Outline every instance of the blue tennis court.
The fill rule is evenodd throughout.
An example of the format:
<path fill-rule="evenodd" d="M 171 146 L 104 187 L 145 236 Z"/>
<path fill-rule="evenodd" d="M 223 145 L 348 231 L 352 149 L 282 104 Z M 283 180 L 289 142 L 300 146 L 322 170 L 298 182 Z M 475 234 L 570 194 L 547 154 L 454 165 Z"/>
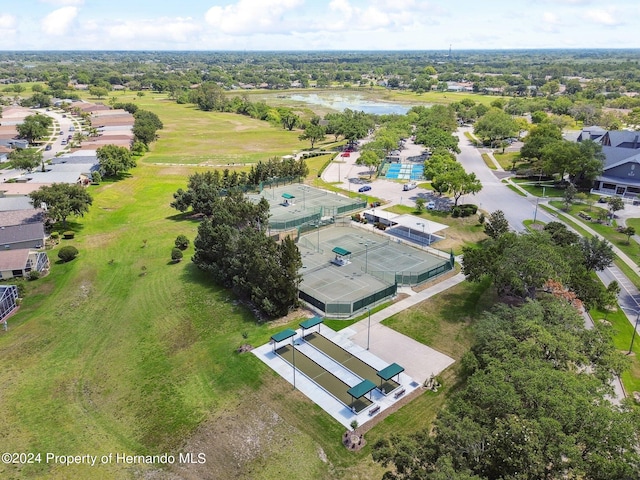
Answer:
<path fill-rule="evenodd" d="M 422 180 L 424 173 L 424 165 L 393 163 L 389 165 L 389 166 L 385 176 L 389 179 L 412 180 Z"/>

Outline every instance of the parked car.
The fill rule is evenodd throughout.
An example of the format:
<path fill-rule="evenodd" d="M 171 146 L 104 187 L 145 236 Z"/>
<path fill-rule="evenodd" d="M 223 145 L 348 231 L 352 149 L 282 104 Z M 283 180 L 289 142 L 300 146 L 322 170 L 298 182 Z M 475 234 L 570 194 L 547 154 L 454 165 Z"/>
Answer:
<path fill-rule="evenodd" d="M 67 141 L 63 139 L 61 142 L 61 145 L 67 145 Z"/>
<path fill-rule="evenodd" d="M 52 148 L 53 147 L 49 144 L 45 146 L 45 151 L 50 151 Z"/>
<path fill-rule="evenodd" d="M 598 203 L 607 203 L 607 198 L 605 197 L 601 197 L 598 199 Z"/>
<path fill-rule="evenodd" d="M 408 191 L 417 188 L 417 183 L 412 181 L 410 182 L 408 182 L 403 185 L 403 191 Z"/>
<path fill-rule="evenodd" d="M 64 132 L 63 131 L 59 131 L 59 135 L 64 135 Z"/>
<path fill-rule="evenodd" d="M 350 157 L 350 152 L 345 152 L 340 156 L 345 157 Z"/>
<path fill-rule="evenodd" d="M 434 210 L 436 207 L 436 205 L 434 201 L 429 201 L 427 204 L 427 209 L 430 210 Z"/>
<path fill-rule="evenodd" d="M 358 191 L 358 192 L 362 193 L 363 192 L 369 191 L 371 190 L 371 186 L 369 185 L 365 185 L 361 187 L 360 187 Z"/>

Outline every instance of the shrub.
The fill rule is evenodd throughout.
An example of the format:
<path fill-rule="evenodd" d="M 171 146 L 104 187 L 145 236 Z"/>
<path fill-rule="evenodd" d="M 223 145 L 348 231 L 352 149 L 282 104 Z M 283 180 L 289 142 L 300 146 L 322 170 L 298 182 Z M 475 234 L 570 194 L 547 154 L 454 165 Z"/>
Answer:
<path fill-rule="evenodd" d="M 31 281 L 39 279 L 41 275 L 39 271 L 35 270 L 31 270 L 33 271 L 30 271 L 27 278 Z"/>
<path fill-rule="evenodd" d="M 175 241 L 175 246 L 181 250 L 186 250 L 188 247 L 190 242 L 188 238 L 184 235 L 180 234 L 182 235 L 178 235 Z"/>
<path fill-rule="evenodd" d="M 96 171 L 91 174 L 92 180 L 93 183 L 98 184 L 102 181 L 101 175 L 100 172 Z"/>
<path fill-rule="evenodd" d="M 79 251 L 75 247 L 71 246 L 66 246 L 62 248 L 61 248 L 59 252 L 58 251 L 58 256 L 63 262 L 67 262 L 72 260 L 78 255 Z"/>
<path fill-rule="evenodd" d="M 67 231 L 63 232 L 63 238 L 66 239 L 73 239 L 75 235 L 76 234 L 72 231 Z"/>
<path fill-rule="evenodd" d="M 478 208 L 477 205 L 471 204 L 464 204 L 454 207 L 452 210 L 452 215 L 454 218 L 461 217 L 467 217 L 472 215 L 476 213 Z"/>
<path fill-rule="evenodd" d="M 459 206 L 461 207 L 460 208 L 464 210 L 468 210 L 470 212 L 469 215 L 477 214 L 476 213 L 478 209 L 478 206 L 474 204 L 463 204 Z"/>
<path fill-rule="evenodd" d="M 57 232 L 52 232 L 50 236 L 50 237 L 52 240 L 56 240 L 59 239 L 59 233 Z"/>
<path fill-rule="evenodd" d="M 183 253 L 182 252 L 179 248 L 175 247 L 172 249 L 171 256 L 172 261 L 176 262 L 176 263 L 181 261 L 183 257 Z"/>

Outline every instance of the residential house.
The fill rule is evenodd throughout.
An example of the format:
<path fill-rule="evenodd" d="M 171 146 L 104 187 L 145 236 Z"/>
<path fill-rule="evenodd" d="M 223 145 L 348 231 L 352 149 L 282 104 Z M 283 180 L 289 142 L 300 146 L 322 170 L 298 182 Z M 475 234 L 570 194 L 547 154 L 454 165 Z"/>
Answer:
<path fill-rule="evenodd" d="M 0 285 L 0 324 L 3 324 L 6 331 L 7 317 L 17 309 L 18 290 L 16 285 Z"/>
<path fill-rule="evenodd" d="M 605 156 L 603 173 L 595 181 L 592 189 L 593 193 L 619 196 L 629 200 L 635 200 L 640 194 L 640 132 L 630 131 L 608 131 L 595 127 L 590 127 L 583 130 L 576 141 L 591 140 L 602 145 L 602 151 Z"/>
<path fill-rule="evenodd" d="M 37 249 L 43 247 L 45 243 L 45 237 L 44 224 L 41 222 L 20 225 L 6 226 L 0 226 L 0 250 L 9 250 L 31 248 Z"/>
<path fill-rule="evenodd" d="M 32 271 L 43 273 L 47 271 L 49 267 L 49 259 L 45 252 L 28 249 L 18 249 L 14 250 L 0 251 L 0 280 L 8 280 L 13 278 L 26 277 Z"/>

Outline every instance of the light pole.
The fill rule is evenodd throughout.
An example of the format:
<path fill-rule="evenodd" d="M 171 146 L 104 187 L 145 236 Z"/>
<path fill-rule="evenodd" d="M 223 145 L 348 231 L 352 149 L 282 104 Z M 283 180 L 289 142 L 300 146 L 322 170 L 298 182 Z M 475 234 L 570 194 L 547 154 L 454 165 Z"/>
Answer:
<path fill-rule="evenodd" d="M 293 388 L 295 391 L 296 387 L 296 378 L 295 353 L 295 336 L 294 334 L 292 341 L 292 345 L 293 365 Z"/>
<path fill-rule="evenodd" d="M 635 338 L 640 320 L 640 310 L 632 309 L 627 307 L 621 306 L 622 309 L 632 312 L 636 313 L 636 318 L 630 346 L 627 355 L 631 355 Z"/>
<path fill-rule="evenodd" d="M 365 273 L 367 273 L 368 269 L 368 243 L 365 243 Z"/>
<path fill-rule="evenodd" d="M 538 207 L 539 198 L 540 197 L 536 198 L 536 204 L 534 214 L 533 225 L 537 224 L 536 223 Z"/>
<path fill-rule="evenodd" d="M 424 240 L 425 228 L 425 224 L 421 222 L 419 222 L 416 224 L 422 226 L 423 233 L 422 242 L 421 242 L 423 245 L 424 247 Z"/>
<path fill-rule="evenodd" d="M 370 331 L 371 313 L 371 309 L 370 307 L 366 307 L 368 308 L 368 321 L 367 340 L 367 350 L 369 350 L 370 340 Z"/>
<path fill-rule="evenodd" d="M 317 224 L 316 222 L 317 234 L 317 250 L 318 254 L 320 250 L 319 246 L 320 244 L 320 238 L 319 231 L 320 227 L 320 223 L 319 220 Z"/>

